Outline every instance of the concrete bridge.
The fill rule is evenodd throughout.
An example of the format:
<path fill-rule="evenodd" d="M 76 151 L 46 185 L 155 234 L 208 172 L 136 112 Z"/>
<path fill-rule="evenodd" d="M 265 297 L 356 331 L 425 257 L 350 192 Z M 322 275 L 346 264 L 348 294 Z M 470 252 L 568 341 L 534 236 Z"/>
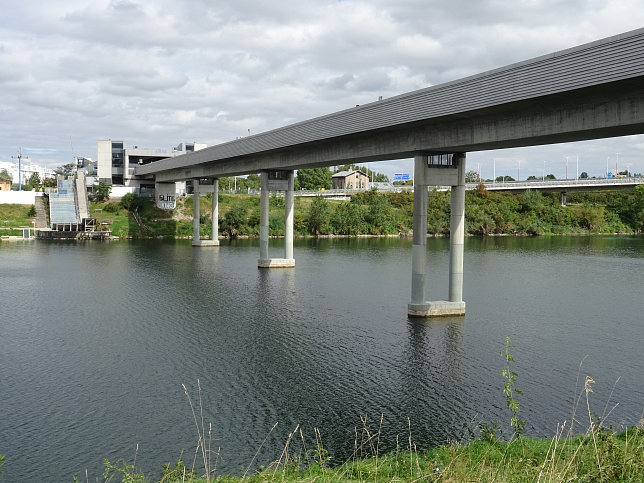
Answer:
<path fill-rule="evenodd" d="M 210 179 L 208 190 L 218 193 L 218 177 L 261 172 L 259 267 L 293 267 L 293 169 L 414 157 L 414 203 L 411 300 L 407 309 L 410 316 L 460 315 L 466 312 L 462 295 L 464 222 L 465 166 L 467 152 L 585 140 L 644 133 L 644 28 L 454 81 L 348 109 L 176 157 L 137 167 L 134 174 L 141 177 L 154 176 L 158 197 L 173 191 L 163 184 L 190 179 L 194 181 L 196 195 L 203 191 L 201 180 Z M 426 256 L 427 194 L 429 186 L 451 186 L 451 245 L 449 269 L 449 298 L 444 301 L 426 301 Z M 268 198 L 270 190 L 285 190 L 285 252 L 283 258 L 269 258 L 268 253 Z M 217 244 L 217 196 L 213 196 L 213 241 L 199 241 L 199 204 L 195 202 L 195 245 Z"/>

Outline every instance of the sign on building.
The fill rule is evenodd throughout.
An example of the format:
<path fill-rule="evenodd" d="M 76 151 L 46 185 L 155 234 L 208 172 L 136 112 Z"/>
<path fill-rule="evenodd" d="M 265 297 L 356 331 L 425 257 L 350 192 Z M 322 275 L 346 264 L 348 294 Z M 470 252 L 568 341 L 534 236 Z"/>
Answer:
<path fill-rule="evenodd" d="M 176 192 L 175 183 L 155 183 L 155 192 L 156 204 L 158 208 L 166 210 L 171 210 L 175 208 L 176 204 Z"/>

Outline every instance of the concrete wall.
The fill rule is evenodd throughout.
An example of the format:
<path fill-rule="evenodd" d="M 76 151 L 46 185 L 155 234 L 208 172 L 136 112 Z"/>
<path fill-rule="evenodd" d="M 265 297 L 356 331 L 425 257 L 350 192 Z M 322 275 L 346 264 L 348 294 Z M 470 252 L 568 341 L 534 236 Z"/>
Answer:
<path fill-rule="evenodd" d="M 42 196 L 42 192 L 28 191 L 0 191 L 0 204 L 16 204 L 31 205 L 35 204 L 35 196 Z"/>
<path fill-rule="evenodd" d="M 99 140 L 97 143 L 97 172 L 98 178 L 102 181 L 111 183 L 112 155 L 112 140 Z"/>

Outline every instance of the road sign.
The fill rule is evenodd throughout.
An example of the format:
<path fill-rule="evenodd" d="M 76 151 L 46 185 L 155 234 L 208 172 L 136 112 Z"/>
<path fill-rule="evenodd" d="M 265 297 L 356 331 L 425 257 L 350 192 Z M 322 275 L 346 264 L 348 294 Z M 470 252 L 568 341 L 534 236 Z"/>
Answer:
<path fill-rule="evenodd" d="M 410 174 L 408 173 L 397 173 L 395 174 L 394 175 L 394 180 L 409 180 L 410 178 Z"/>

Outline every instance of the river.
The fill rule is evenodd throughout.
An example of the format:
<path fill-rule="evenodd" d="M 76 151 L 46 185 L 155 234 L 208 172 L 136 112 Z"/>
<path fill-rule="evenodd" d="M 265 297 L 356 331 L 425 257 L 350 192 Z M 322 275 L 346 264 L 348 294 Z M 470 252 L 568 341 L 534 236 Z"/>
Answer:
<path fill-rule="evenodd" d="M 151 477 L 159 476 L 163 463 L 174 463 L 181 455 L 190 465 L 198 437 L 184 383 L 197 413 L 201 407 L 207 430 L 212 423 L 212 449 L 219 449 L 217 473 L 242 473 L 247 466 L 264 465 L 277 458 L 298 423 L 310 450 L 316 427 L 335 464 L 350 457 L 366 426 L 373 435 L 380 431 L 379 451 L 408 446 L 409 435 L 419 449 L 450 441 L 464 441 L 478 434 L 479 421 L 499 422 L 505 429 L 510 418 L 503 393 L 501 349 L 510 336 L 527 435 L 552 437 L 559 423 L 569 424 L 586 374 L 594 379 L 591 410 L 617 428 L 637 423 L 644 411 L 644 237 L 467 238 L 465 243 L 464 318 L 421 320 L 407 318 L 411 279 L 411 241 L 406 239 L 347 239 L 295 240 L 296 269 L 257 269 L 258 241 L 224 241 L 219 248 L 192 248 L 189 241 L 46 242 L 37 241 L 0 243 L 0 454 L 5 455 L 4 481 L 71 481 L 73 476 L 100 482 L 104 458 L 131 462 Z M 428 300 L 441 300 L 447 296 L 449 240 L 428 239 Z M 575 430 L 585 431 L 588 419 L 583 396 L 576 414 Z M 280 257 L 279 240 L 272 240 L 271 252 Z M 291 445 L 296 453 L 303 444 L 299 440 Z"/>

